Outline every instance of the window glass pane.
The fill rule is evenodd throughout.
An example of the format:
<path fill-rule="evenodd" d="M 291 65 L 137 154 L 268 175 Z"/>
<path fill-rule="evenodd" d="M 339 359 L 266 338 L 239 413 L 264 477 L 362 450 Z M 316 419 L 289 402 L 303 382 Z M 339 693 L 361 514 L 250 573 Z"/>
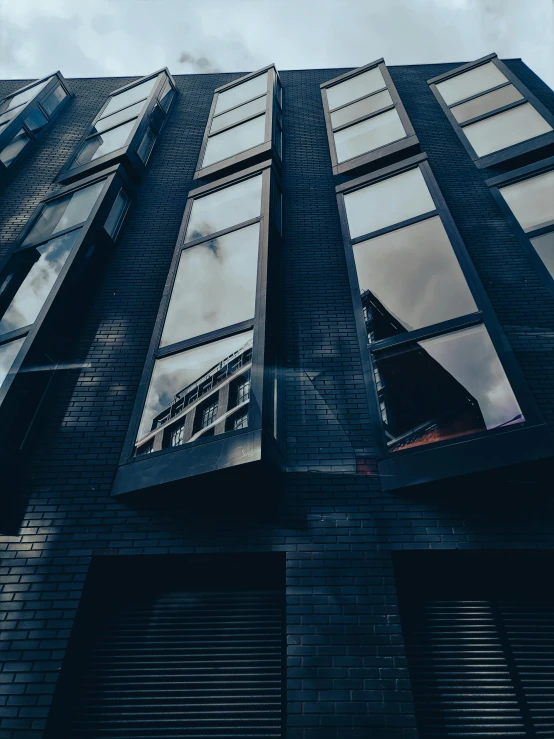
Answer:
<path fill-rule="evenodd" d="M 84 222 L 89 216 L 105 184 L 105 179 L 70 194 L 45 206 L 37 222 L 24 241 L 24 245 L 32 242 L 45 240 L 53 234 Z"/>
<path fill-rule="evenodd" d="M 38 132 L 47 125 L 48 121 L 40 109 L 37 108 L 32 112 L 24 119 L 24 123 L 31 132 L 36 133 Z"/>
<path fill-rule="evenodd" d="M 51 78 L 49 78 L 44 81 L 22 92 L 17 94 L 6 100 L 3 100 L 0 104 L 0 112 L 13 109 L 27 103 L 37 95 L 49 82 Z"/>
<path fill-rule="evenodd" d="M 265 114 L 239 125 L 222 133 L 216 135 L 209 138 L 203 159 L 202 166 L 206 167 L 214 163 L 228 158 L 265 142 L 265 123 L 266 117 Z"/>
<path fill-rule="evenodd" d="M 259 223 L 184 250 L 181 255 L 160 345 L 165 346 L 253 318 L 255 310 L 255 302 L 259 233 Z"/>
<path fill-rule="evenodd" d="M 395 108 L 377 116 L 353 125 L 334 134 L 338 161 L 343 162 L 365 153 L 406 137 L 406 133 Z"/>
<path fill-rule="evenodd" d="M 35 321 L 47 298 L 79 235 L 80 230 L 76 230 L 57 238 L 37 248 L 39 258 L 31 268 L 9 306 L 0 321 L 0 335 L 30 325 Z"/>
<path fill-rule="evenodd" d="M 156 141 L 156 135 L 152 129 L 148 127 L 139 146 L 137 150 L 137 154 L 144 164 L 147 163 Z"/>
<path fill-rule="evenodd" d="M 346 81 L 333 86 L 327 89 L 327 97 L 330 110 L 346 104 L 386 87 L 386 84 L 379 68 L 375 67 Z"/>
<path fill-rule="evenodd" d="M 462 123 L 473 118 L 495 110 L 503 106 L 517 101 L 524 98 L 521 94 L 513 85 L 508 85 L 500 89 L 483 95 L 470 101 L 461 104 L 452 108 L 452 113 L 458 122 Z"/>
<path fill-rule="evenodd" d="M 344 199 L 351 238 L 355 238 L 434 210 L 435 206 L 420 169 L 416 168 L 344 195 Z"/>
<path fill-rule="evenodd" d="M 108 104 L 102 114 L 102 118 L 148 97 L 150 92 L 157 82 L 158 77 L 154 77 L 111 98 Z"/>
<path fill-rule="evenodd" d="M 524 422 L 521 410 L 484 325 L 474 327 L 419 342 L 417 346 L 377 360 L 378 391 L 386 434 L 390 448 L 395 451 L 473 433 Z"/>
<path fill-rule="evenodd" d="M 121 189 L 116 198 L 104 225 L 105 230 L 111 238 L 115 240 L 128 207 L 130 199 L 126 193 Z"/>
<path fill-rule="evenodd" d="M 121 122 L 136 118 L 144 106 L 144 102 L 142 101 L 111 115 L 100 119 L 91 130 L 91 133 L 98 132 L 100 133 L 105 130 L 114 127 Z"/>
<path fill-rule="evenodd" d="M 552 277 L 554 277 L 554 231 L 531 239 L 531 242 L 545 265 L 549 271 Z"/>
<path fill-rule="evenodd" d="M 6 344 L 0 345 L 0 387 L 2 386 L 25 340 L 25 336 L 24 338 L 17 339 Z"/>
<path fill-rule="evenodd" d="M 219 93 L 214 114 L 218 114 L 229 109 L 252 99 L 267 92 L 267 72 L 221 93 Z"/>
<path fill-rule="evenodd" d="M 42 102 L 42 106 L 48 115 L 52 117 L 52 115 L 59 105 L 67 96 L 67 94 L 62 86 L 59 83 L 54 89 Z"/>
<path fill-rule="evenodd" d="M 210 131 L 212 134 L 226 127 L 258 113 L 263 113 L 266 109 L 266 102 L 267 96 L 263 96 L 221 115 L 218 116 L 213 119 Z"/>
<path fill-rule="evenodd" d="M 517 219 L 522 228 L 526 231 L 530 231 L 554 221 L 554 170 L 502 188 L 500 192 Z"/>
<path fill-rule="evenodd" d="M 260 216 L 261 210 L 262 175 L 261 174 L 220 190 L 211 194 L 194 200 L 186 235 L 187 242 L 225 229 L 235 225 Z"/>
<path fill-rule="evenodd" d="M 159 103 L 163 110 L 167 113 L 171 105 L 173 98 L 175 95 L 175 91 L 170 82 L 167 79 L 158 98 L 159 99 Z"/>
<path fill-rule="evenodd" d="M 436 85 L 437 89 L 440 93 L 447 105 L 449 105 L 508 82 L 504 74 L 498 69 L 494 63 L 490 62 L 476 68 L 447 80 Z"/>
<path fill-rule="evenodd" d="M 137 443 L 154 428 L 161 425 L 173 407 L 175 416 L 175 404 L 183 401 L 177 408 L 196 413 L 199 429 L 204 410 L 217 402 L 219 390 L 228 385 L 230 381 L 250 360 L 247 353 L 252 347 L 252 331 L 248 331 L 156 361 L 137 438 Z"/>
<path fill-rule="evenodd" d="M 335 128 L 376 112 L 381 109 L 394 104 L 388 90 L 383 91 L 340 109 L 330 114 L 332 125 Z"/>
<path fill-rule="evenodd" d="M 466 126 L 463 130 L 478 156 L 484 156 L 548 132 L 552 131 L 552 128 L 528 102 L 515 108 L 470 125 Z"/>
<path fill-rule="evenodd" d="M 22 128 L 14 137 L 11 141 L 0 153 L 0 160 L 7 168 L 14 161 L 30 140 L 28 135 Z"/>
<path fill-rule="evenodd" d="M 135 123 L 135 119 L 130 121 L 93 138 L 88 140 L 81 151 L 76 160 L 76 165 L 82 165 L 108 154 L 121 148 L 126 144 L 132 129 Z"/>
<path fill-rule="evenodd" d="M 21 112 L 22 108 L 20 109 L 10 110 L 1 115 L 0 116 L 0 126 L 3 127 L 7 125 L 11 120 Z"/>
<path fill-rule="evenodd" d="M 475 312 L 477 308 L 440 219 L 435 217 L 355 245 L 353 249 L 359 284 L 371 342 Z"/>

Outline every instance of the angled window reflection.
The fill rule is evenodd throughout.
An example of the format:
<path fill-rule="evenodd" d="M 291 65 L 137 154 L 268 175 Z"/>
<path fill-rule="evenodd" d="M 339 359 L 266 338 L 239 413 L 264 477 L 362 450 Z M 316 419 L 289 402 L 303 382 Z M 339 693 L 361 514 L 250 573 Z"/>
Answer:
<path fill-rule="evenodd" d="M 0 344 L 0 388 L 1 388 L 20 350 L 26 338 L 20 338 L 4 344 Z"/>
<path fill-rule="evenodd" d="M 223 160 L 261 144 L 265 141 L 265 114 L 264 114 L 210 137 L 208 141 L 202 162 L 202 166 L 206 167 L 212 164 Z"/>
<path fill-rule="evenodd" d="M 343 162 L 406 137 L 406 133 L 396 110 L 391 110 L 335 132 L 335 143 L 338 161 Z"/>
<path fill-rule="evenodd" d="M 266 72 L 220 93 L 216 105 L 215 114 L 217 115 L 266 93 L 268 86 L 268 73 Z"/>

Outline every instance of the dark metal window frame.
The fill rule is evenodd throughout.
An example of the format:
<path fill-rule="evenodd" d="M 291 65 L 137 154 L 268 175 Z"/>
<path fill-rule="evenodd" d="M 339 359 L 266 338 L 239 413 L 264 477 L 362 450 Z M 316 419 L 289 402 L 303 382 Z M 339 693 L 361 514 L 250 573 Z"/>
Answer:
<path fill-rule="evenodd" d="M 336 190 L 360 350 L 374 436 L 379 457 L 378 467 L 383 489 L 392 489 L 527 460 L 554 455 L 554 446 L 549 432 L 541 417 L 511 348 L 506 339 L 429 165 L 426 154 L 420 154 L 409 159 L 339 186 Z M 383 356 L 401 346 L 415 345 L 419 341 L 480 324 L 485 326 L 519 404 L 525 421 L 521 426 L 488 431 L 445 440 L 420 447 L 392 452 L 387 448 L 382 425 L 378 394 L 374 378 L 375 354 Z M 435 216 L 440 218 L 478 309 L 475 313 L 378 341 L 369 345 L 352 245 Z M 345 194 L 411 170 L 419 167 L 435 203 L 435 210 L 354 239 L 350 238 L 344 199 Z"/>
<path fill-rule="evenodd" d="M 481 169 L 497 165 L 550 146 L 554 144 L 554 130 L 481 157 L 476 153 L 465 134 L 463 129 L 469 125 L 495 116 L 503 112 L 520 106 L 529 102 L 541 116 L 554 128 L 554 116 L 528 89 L 506 65 L 497 56 L 495 52 L 477 60 L 435 77 L 427 81 L 434 95 L 468 153 L 477 167 Z M 435 85 L 484 65 L 490 62 L 493 63 L 506 78 L 508 82 L 454 103 L 449 107 Z M 480 97 L 508 85 L 512 85 L 524 96 L 521 100 L 508 104 L 490 112 L 465 121 L 462 125 L 456 120 L 450 108 Z"/>
<path fill-rule="evenodd" d="M 277 466 L 281 465 L 282 412 L 281 371 L 279 364 L 280 344 L 278 325 L 281 283 L 280 268 L 281 237 L 273 218 L 273 200 L 283 192 L 278 173 L 270 161 L 190 191 L 170 269 L 157 317 L 113 488 L 112 495 L 150 488 L 241 464 L 266 460 Z M 253 330 L 253 344 L 248 428 L 231 430 L 216 436 L 200 437 L 179 447 L 169 447 L 144 455 L 135 455 L 136 440 L 155 363 L 159 359 L 245 332 Z M 184 250 L 256 223 L 260 223 L 257 281 L 254 318 L 167 346 L 159 346 L 181 255 Z M 262 187 L 261 216 L 185 243 L 185 238 L 194 200 L 260 174 L 263 176 Z M 278 395 L 275 408 L 274 391 Z"/>
<path fill-rule="evenodd" d="M 271 158 L 280 168 L 281 158 L 275 139 L 278 128 L 282 129 L 282 86 L 277 69 L 273 63 L 254 72 L 216 89 L 214 95 L 200 150 L 197 166 L 194 179 L 202 179 L 222 176 L 236 171 L 246 166 L 251 166 L 260 161 Z M 219 95 L 252 79 L 267 72 L 268 84 L 266 92 L 253 98 L 247 102 L 260 98 L 263 94 L 267 95 L 265 112 L 255 113 L 212 134 L 210 132 Z M 223 160 L 204 167 L 201 164 L 210 138 L 266 114 L 264 142 Z M 245 104 L 240 104 L 223 112 L 226 113 Z"/>
<path fill-rule="evenodd" d="M 541 277 L 554 297 L 554 278 L 533 246 L 530 239 L 554 231 L 554 221 L 544 226 L 528 232 L 524 231 L 518 220 L 501 193 L 501 189 L 506 186 L 532 179 L 536 176 L 554 171 L 554 156 L 485 181 L 490 190 L 492 195 L 519 241 L 529 256 L 534 267 Z"/>
<path fill-rule="evenodd" d="M 33 249 L 55 238 L 79 229 L 80 233 L 35 321 L 30 325 L 0 336 L 0 346 L 21 338 L 25 340 L 0 389 L 0 415 L 2 419 L 0 426 L 4 429 L 9 427 L 10 419 L 21 412 L 20 403 L 25 397 L 29 384 L 39 379 L 36 375 L 46 375 L 51 367 L 35 368 L 31 371 L 26 371 L 26 361 L 35 361 L 38 355 L 44 356 L 52 351 L 52 347 L 64 341 L 64 314 L 72 314 L 65 305 L 74 295 L 74 291 L 87 267 L 93 248 L 95 254 L 102 250 L 108 251 L 117 237 L 120 227 L 112 239 L 103 227 L 121 189 L 129 196 L 129 203 L 123 214 L 120 225 L 134 196 L 134 187 L 120 164 L 109 169 L 67 186 L 60 188 L 43 199 L 16 240 L 13 246 L 0 264 L 0 284 L 10 265 L 13 256 L 26 250 Z M 37 221 L 46 206 L 67 195 L 101 181 L 105 182 L 103 188 L 87 219 L 83 222 L 49 237 L 23 246 L 26 237 Z"/>
<path fill-rule="evenodd" d="M 68 183 L 120 162 L 128 169 L 130 174 L 137 178 L 141 177 L 145 171 L 148 161 L 144 163 L 137 153 L 144 136 L 150 127 L 157 137 L 171 109 L 165 111 L 157 102 L 167 80 L 177 94 L 175 83 L 168 69 L 162 68 L 129 84 L 115 90 L 109 95 L 101 109 L 92 122 L 90 127 L 78 143 L 73 154 L 62 169 L 56 180 L 60 183 Z M 96 159 L 81 165 L 75 163 L 87 140 L 94 138 L 99 134 L 94 131 L 96 124 L 102 117 L 104 111 L 114 97 L 155 77 L 159 78 L 145 99 L 143 110 L 136 116 L 132 115 L 128 120 L 132 120 L 136 118 L 135 123 L 129 134 L 125 145 Z M 122 120 L 110 128 L 106 129 L 103 133 L 125 124 L 126 120 Z"/>
<path fill-rule="evenodd" d="M 383 59 L 381 58 L 371 63 L 339 76 L 320 85 L 328 140 L 332 163 L 333 171 L 335 175 L 349 174 L 356 170 L 363 170 L 368 171 L 414 154 L 420 151 L 420 144 L 413 127 Z M 385 81 L 386 87 L 356 100 L 351 101 L 343 106 L 339 106 L 336 110 L 359 101 L 386 89 L 392 98 L 393 104 L 373 113 L 361 117 L 343 125 L 333 128 L 327 93 L 327 89 L 357 76 L 378 67 Z M 406 137 L 363 154 L 341 163 L 338 160 L 334 138 L 334 131 L 340 131 L 393 109 L 396 110 L 406 133 Z"/>
<path fill-rule="evenodd" d="M 33 143 L 37 141 L 50 124 L 61 112 L 72 96 L 71 91 L 61 72 L 58 71 L 19 89 L 2 98 L 1 103 L 49 79 L 49 82 L 27 104 L 23 105 L 22 109 L 0 132 L 0 152 L 4 149 L 22 128 L 30 139 L 28 144 L 23 148 L 7 168 L 0 160 L 0 182 L 19 160 L 33 147 Z M 58 85 L 61 85 L 66 94 L 66 98 L 60 102 L 51 115 L 43 108 L 42 103 Z M 48 124 L 38 132 L 34 133 L 24 124 L 24 120 L 31 114 L 38 110 L 47 119 Z"/>

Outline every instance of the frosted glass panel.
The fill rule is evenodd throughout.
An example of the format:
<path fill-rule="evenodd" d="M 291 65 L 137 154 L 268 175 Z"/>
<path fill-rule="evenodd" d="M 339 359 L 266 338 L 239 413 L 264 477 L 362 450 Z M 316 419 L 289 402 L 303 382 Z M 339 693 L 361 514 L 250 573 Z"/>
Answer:
<path fill-rule="evenodd" d="M 379 68 L 377 67 L 327 89 L 327 97 L 330 111 L 334 109 L 377 91 L 387 86 Z"/>
<path fill-rule="evenodd" d="M 479 157 L 484 156 L 552 131 L 551 127 L 534 108 L 530 103 L 525 104 L 465 127 L 463 131 Z"/>
<path fill-rule="evenodd" d="M 449 105 L 508 82 L 504 74 L 491 61 L 476 68 L 447 80 L 436 85 L 437 89 L 440 93 L 446 103 Z"/>
<path fill-rule="evenodd" d="M 502 188 L 500 192 L 517 219 L 522 228 L 526 231 L 531 231 L 551 222 L 554 221 L 554 170 Z"/>
<path fill-rule="evenodd" d="M 259 113 L 265 112 L 266 108 L 266 100 L 267 96 L 263 96 L 221 115 L 214 118 L 211 126 L 210 133 L 215 133 L 220 130 Z"/>

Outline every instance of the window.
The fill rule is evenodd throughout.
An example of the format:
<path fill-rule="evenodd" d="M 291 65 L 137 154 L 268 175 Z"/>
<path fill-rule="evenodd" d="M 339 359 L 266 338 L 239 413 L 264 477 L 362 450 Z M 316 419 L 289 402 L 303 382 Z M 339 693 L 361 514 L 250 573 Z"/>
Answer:
<path fill-rule="evenodd" d="M 554 157 L 487 181 L 496 200 L 508 216 L 510 223 L 533 258 L 539 270 L 545 277 L 551 289 L 553 289 L 554 265 Z"/>
<path fill-rule="evenodd" d="M 430 170 L 424 154 L 403 163 L 337 188 L 347 239 L 352 282 L 364 352 L 369 349 L 373 380 L 370 395 L 374 412 L 380 419 L 379 435 L 382 440 L 382 454 L 388 459 L 435 445 L 449 445 L 453 441 L 493 434 L 524 425 L 530 421 L 522 409 L 522 395 L 517 399 L 505 367 L 512 364 L 504 352 L 501 362 L 498 351 L 498 329 Z"/>
<path fill-rule="evenodd" d="M 451 121 L 458 135 L 478 167 L 487 167 L 554 143 L 554 117 L 509 70 L 493 53 L 471 64 L 461 67 L 428 81 L 432 90 Z"/>
<path fill-rule="evenodd" d="M 161 458 L 158 485 L 174 474 L 185 477 L 196 473 L 195 461 L 203 453 L 199 444 L 212 443 L 234 431 L 254 434 L 273 425 L 273 399 L 268 390 L 276 350 L 273 341 L 264 339 L 266 302 L 275 299 L 277 272 L 269 274 L 267 264 L 276 262 L 276 247 L 269 247 L 279 236 L 270 216 L 272 199 L 280 197 L 277 176 L 269 163 L 191 192 L 187 206 L 181 237 L 175 256 L 144 376 L 144 392 L 138 399 L 115 487 L 116 493 L 144 486 L 144 476 L 138 469 L 144 446 L 152 443 L 154 452 L 171 452 L 186 455 L 172 470 Z M 251 368 L 259 367 L 265 341 L 268 380 L 259 369 L 251 375 Z M 225 456 L 214 450 L 212 459 L 202 463 L 216 467 Z M 253 409 L 249 407 L 252 397 L 257 399 Z"/>
<path fill-rule="evenodd" d="M 7 169 L 12 166 L 22 152 L 29 149 L 29 144 L 37 139 L 57 113 L 62 103 L 70 97 L 69 89 L 61 73 L 57 73 L 21 89 L 0 101 L 0 180 Z"/>
<path fill-rule="evenodd" d="M 88 133 L 79 146 L 76 154 L 68 163 L 58 178 L 59 182 L 68 182 L 103 167 L 121 161 L 135 172 L 143 172 L 175 95 L 175 85 L 168 71 L 163 70 L 114 92 L 95 119 Z"/>
<path fill-rule="evenodd" d="M 282 88 L 276 68 L 272 65 L 248 76 L 217 89 L 207 125 L 195 178 L 200 178 L 225 171 L 244 163 L 251 164 L 272 151 L 272 147 L 277 156 L 277 163 L 281 158 L 281 136 L 276 134 L 276 130 L 281 131 Z"/>
<path fill-rule="evenodd" d="M 402 157 L 419 150 L 419 143 L 385 64 L 382 59 L 322 84 L 321 89 L 334 174 L 342 174 L 362 167 L 369 168 L 375 163 Z"/>

